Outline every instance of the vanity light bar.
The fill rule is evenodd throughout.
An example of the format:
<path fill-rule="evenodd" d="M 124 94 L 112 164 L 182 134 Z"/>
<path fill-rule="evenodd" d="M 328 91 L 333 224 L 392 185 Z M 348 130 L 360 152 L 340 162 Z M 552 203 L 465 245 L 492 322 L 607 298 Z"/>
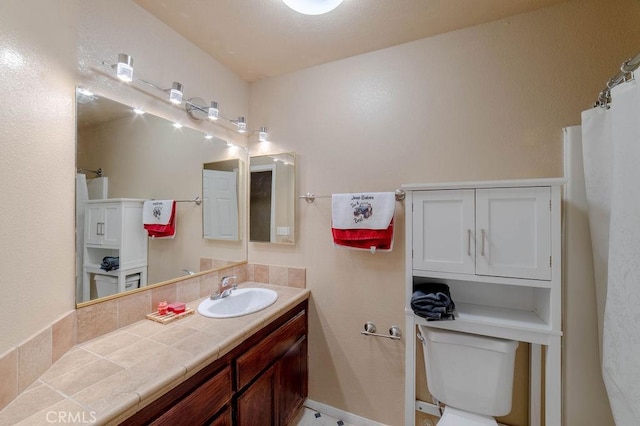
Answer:
<path fill-rule="evenodd" d="M 116 77 L 122 81 L 129 83 L 134 81 L 142 83 L 161 91 L 169 94 L 168 100 L 175 105 L 186 104 L 187 110 L 196 109 L 206 114 L 207 118 L 212 121 L 216 121 L 220 118 L 234 125 L 236 129 L 239 133 L 246 133 L 257 134 L 260 141 L 266 141 L 267 134 L 266 127 L 262 127 L 258 130 L 252 130 L 248 128 L 244 117 L 239 117 L 235 120 L 223 117 L 219 112 L 218 102 L 212 101 L 209 107 L 204 107 L 197 105 L 189 100 L 184 100 L 184 94 L 183 85 L 178 82 L 173 82 L 171 89 L 165 89 L 153 83 L 143 79 L 134 74 L 133 59 L 130 55 L 122 53 L 118 55 L 118 59 L 116 64 L 111 64 L 102 60 L 102 64 L 116 70 Z M 201 119 L 200 117 L 191 116 L 192 118 Z"/>

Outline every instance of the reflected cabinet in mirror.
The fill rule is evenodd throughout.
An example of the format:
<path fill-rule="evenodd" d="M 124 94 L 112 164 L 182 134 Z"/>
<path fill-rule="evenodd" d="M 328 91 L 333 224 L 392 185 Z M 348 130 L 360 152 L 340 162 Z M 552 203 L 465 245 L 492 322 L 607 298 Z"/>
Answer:
<path fill-rule="evenodd" d="M 253 242 L 260 242 L 290 244 L 295 244 L 295 176 L 296 160 L 295 153 L 282 153 L 259 156 L 251 156 L 250 161 L 250 180 L 249 223 L 250 235 L 249 240 Z"/>
<path fill-rule="evenodd" d="M 247 259 L 247 239 L 243 237 L 247 195 L 246 152 L 243 148 L 229 146 L 221 139 L 208 137 L 199 131 L 185 127 L 177 128 L 169 121 L 150 114 L 138 114 L 130 107 L 99 96 L 77 94 L 76 219 L 76 299 L 79 303 L 148 285 L 171 280 Z M 224 192 L 217 180 L 206 180 L 207 170 L 229 173 Z M 152 226 L 164 226 L 163 238 L 149 238 Z"/>

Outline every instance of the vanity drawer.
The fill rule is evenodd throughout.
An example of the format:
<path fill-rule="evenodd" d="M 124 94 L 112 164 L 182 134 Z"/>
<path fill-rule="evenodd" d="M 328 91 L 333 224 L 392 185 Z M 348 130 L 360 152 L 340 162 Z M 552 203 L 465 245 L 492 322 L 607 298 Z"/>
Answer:
<path fill-rule="evenodd" d="M 270 365 L 281 356 L 298 341 L 300 337 L 306 335 L 306 310 L 300 312 L 281 327 L 273 332 L 253 347 L 236 359 L 237 379 L 237 387 L 239 391 L 246 385 L 258 374 Z"/>
<path fill-rule="evenodd" d="M 172 407 L 163 415 L 152 423 L 152 425 L 166 425 L 189 424 L 194 425 L 199 424 L 203 424 L 227 403 L 231 400 L 232 390 L 231 367 L 227 366 L 226 368 L 204 383 Z"/>

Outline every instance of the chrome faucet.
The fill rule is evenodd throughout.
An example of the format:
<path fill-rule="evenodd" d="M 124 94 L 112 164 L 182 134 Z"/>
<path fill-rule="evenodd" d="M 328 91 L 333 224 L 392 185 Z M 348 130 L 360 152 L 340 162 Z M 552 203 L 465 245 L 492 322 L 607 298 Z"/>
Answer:
<path fill-rule="evenodd" d="M 218 292 L 210 296 L 210 300 L 216 300 L 221 299 L 227 297 L 232 294 L 232 290 L 238 289 L 236 283 L 231 284 L 231 280 L 236 279 L 236 276 L 224 276 L 218 285 Z"/>

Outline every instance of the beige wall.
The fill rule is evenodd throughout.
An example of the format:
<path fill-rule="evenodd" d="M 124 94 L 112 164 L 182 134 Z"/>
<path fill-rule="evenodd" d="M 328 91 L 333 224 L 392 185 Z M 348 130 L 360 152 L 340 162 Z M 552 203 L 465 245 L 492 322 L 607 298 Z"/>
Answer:
<path fill-rule="evenodd" d="M 115 61 L 119 52 L 133 55 L 135 68 L 141 77 L 159 84 L 169 84 L 176 79 L 185 85 L 185 96 L 219 100 L 221 112 L 231 117 L 247 115 L 249 86 L 232 72 L 172 31 L 129 0 L 1 0 L 0 5 L 0 104 L 3 124 L 0 128 L 0 199 L 3 205 L 0 215 L 0 271 L 0 298 L 3 304 L 3 315 L 11 320 L 3 325 L 0 334 L 0 355 L 46 327 L 74 307 L 75 297 L 74 273 L 75 119 L 75 86 L 81 84 L 122 103 L 139 105 L 148 111 L 171 120 L 181 120 L 224 139 L 246 145 L 246 140 L 231 129 L 218 125 L 189 122 L 182 110 L 171 106 L 154 92 L 127 87 L 112 77 L 112 72 L 101 65 L 101 61 Z"/>
<path fill-rule="evenodd" d="M 274 149 L 298 152 L 298 190 L 320 194 L 366 190 L 392 190 L 406 182 L 558 176 L 561 172 L 561 127 L 579 122 L 579 112 L 591 105 L 606 79 L 612 75 L 620 62 L 638 51 L 640 7 L 636 0 L 580 0 L 550 9 L 439 36 L 256 83 L 251 90 L 250 121 L 268 125 Z M 4 124 L 0 127 L 1 272 L 0 293 L 5 318 L 11 318 L 0 334 L 0 355 L 30 337 L 74 307 L 74 158 L 75 146 L 74 87 L 80 83 L 123 103 L 137 104 L 168 119 L 184 118 L 180 111 L 140 90 L 131 90 L 108 76 L 99 63 L 125 51 L 134 57 L 137 72 L 155 82 L 183 81 L 187 95 L 217 99 L 228 117 L 245 115 L 249 102 L 249 85 L 127 0 L 3 0 L 0 4 L 0 101 Z M 398 233 L 394 252 L 374 255 L 334 249 L 331 244 L 329 203 L 319 198 L 314 205 L 298 202 L 298 245 L 293 246 L 250 245 L 250 262 L 307 267 L 307 285 L 312 291 L 310 397 L 316 400 L 392 426 L 402 424 L 404 346 L 395 342 L 359 336 L 364 321 L 373 320 L 383 330 L 394 324 L 403 325 L 403 236 Z M 244 143 L 233 131 L 217 126 L 212 131 L 218 137 Z M 587 413 L 598 405 L 586 399 L 566 406 Z M 404 205 L 398 204 L 398 230 L 404 226 Z M 572 344 L 579 346 L 592 337 L 573 336 Z M 572 396 L 576 383 L 565 383 L 566 395 Z"/>
<path fill-rule="evenodd" d="M 634 0 L 579 1 L 354 57 L 251 84 L 251 118 L 269 127 L 272 151 L 295 151 L 298 155 L 298 192 L 322 194 L 358 191 L 393 191 L 403 183 L 562 176 L 562 127 L 579 123 L 581 111 L 590 107 L 607 80 L 624 60 L 636 54 L 640 45 L 640 5 Z M 330 230 L 330 200 L 320 198 L 313 204 L 298 202 L 298 244 L 294 247 L 266 247 L 249 243 L 249 262 L 307 267 L 307 286 L 313 291 L 310 324 L 310 398 L 385 424 L 398 425 L 403 423 L 403 396 L 404 344 L 359 335 L 365 321 L 373 320 L 381 331 L 393 325 L 404 326 L 403 301 L 404 237 L 397 232 L 394 252 L 374 254 L 333 248 Z M 584 383 L 571 380 L 566 383 L 566 426 L 584 424 L 578 419 L 607 418 L 606 405 L 594 400 L 599 393 L 576 392 Z M 571 330 L 565 330 L 575 353 L 594 350 L 592 335 L 571 335 Z M 405 205 L 397 204 L 398 230 L 404 227 Z M 593 312 L 594 306 L 577 308 Z"/>

